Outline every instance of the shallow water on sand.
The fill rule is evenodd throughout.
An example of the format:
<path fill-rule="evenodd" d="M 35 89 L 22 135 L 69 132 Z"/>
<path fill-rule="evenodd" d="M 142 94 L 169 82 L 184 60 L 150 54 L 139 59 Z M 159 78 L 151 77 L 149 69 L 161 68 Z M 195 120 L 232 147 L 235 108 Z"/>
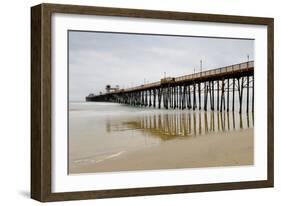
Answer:
<path fill-rule="evenodd" d="M 229 131 L 240 131 L 244 129 L 253 128 L 254 124 L 254 117 L 252 113 L 246 114 L 240 114 L 236 112 L 207 112 L 195 110 L 171 110 L 147 108 L 140 108 L 111 103 L 81 102 L 74 102 L 69 104 L 69 162 L 70 174 L 74 168 L 100 163 L 115 158 L 129 152 L 136 151 L 151 147 L 158 147 L 162 144 L 176 140 L 180 140 L 184 141 L 192 137 L 199 137 L 204 135 L 219 133 L 225 133 L 226 136 Z"/>

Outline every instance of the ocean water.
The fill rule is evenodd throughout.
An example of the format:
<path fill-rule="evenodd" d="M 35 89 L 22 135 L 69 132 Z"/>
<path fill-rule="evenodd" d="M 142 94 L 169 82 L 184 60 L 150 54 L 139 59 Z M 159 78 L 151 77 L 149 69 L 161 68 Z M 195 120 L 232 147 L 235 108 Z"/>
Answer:
<path fill-rule="evenodd" d="M 69 107 L 69 162 L 70 168 L 80 165 L 98 163 L 119 156 L 128 151 L 136 151 L 145 148 L 159 146 L 175 139 L 184 141 L 189 138 L 193 138 L 204 135 L 225 132 L 226 136 L 228 131 L 237 131 L 254 127 L 254 117 L 252 113 L 247 114 L 245 113 L 240 114 L 237 112 L 217 112 L 193 110 L 171 110 L 147 108 L 136 107 L 112 103 L 86 102 L 70 102 Z"/>

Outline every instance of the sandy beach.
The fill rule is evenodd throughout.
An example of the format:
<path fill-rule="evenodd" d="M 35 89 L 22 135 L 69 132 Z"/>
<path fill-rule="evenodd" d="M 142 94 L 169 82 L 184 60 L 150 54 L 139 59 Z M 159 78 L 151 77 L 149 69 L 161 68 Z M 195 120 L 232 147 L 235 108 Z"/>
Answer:
<path fill-rule="evenodd" d="M 199 136 L 193 136 L 186 138 L 177 138 L 170 141 L 165 141 L 160 144 L 156 144 L 152 146 L 141 148 L 137 150 L 124 152 L 113 155 L 101 161 L 72 164 L 69 165 L 71 174 L 101 172 L 123 171 L 144 170 L 150 170 L 186 168 L 214 167 L 223 166 L 231 166 L 252 165 L 254 162 L 254 154 L 253 147 L 254 143 L 253 132 L 253 128 L 241 129 L 243 130 L 234 131 L 211 133 Z"/>

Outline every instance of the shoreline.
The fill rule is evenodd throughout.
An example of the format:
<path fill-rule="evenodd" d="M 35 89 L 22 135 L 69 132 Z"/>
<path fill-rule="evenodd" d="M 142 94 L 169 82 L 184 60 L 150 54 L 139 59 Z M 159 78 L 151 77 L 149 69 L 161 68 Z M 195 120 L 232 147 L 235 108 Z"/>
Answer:
<path fill-rule="evenodd" d="M 72 174 L 88 173 L 107 172 L 132 171 L 141 170 L 179 169 L 188 168 L 218 167 L 225 166 L 231 166 L 254 165 L 254 153 L 253 149 L 254 143 L 253 132 L 253 128 L 250 128 L 236 131 L 219 132 L 198 136 L 194 136 L 184 139 L 175 139 L 164 142 L 158 145 L 144 148 L 134 151 L 126 151 L 120 154 L 96 163 L 89 162 L 80 164 L 71 162 L 69 166 L 69 173 Z"/>

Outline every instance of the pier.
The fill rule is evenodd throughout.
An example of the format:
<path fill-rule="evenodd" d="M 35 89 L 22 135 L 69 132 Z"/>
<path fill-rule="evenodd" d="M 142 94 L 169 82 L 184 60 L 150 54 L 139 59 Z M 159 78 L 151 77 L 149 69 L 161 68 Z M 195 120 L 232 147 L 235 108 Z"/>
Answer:
<path fill-rule="evenodd" d="M 86 101 L 102 102 L 112 102 L 140 107 L 154 108 L 177 109 L 202 110 L 221 111 L 235 111 L 235 107 L 238 106 L 239 113 L 242 113 L 243 103 L 246 104 L 246 112 L 254 111 L 254 60 L 242 63 L 186 75 L 178 77 L 166 77 L 157 82 L 149 83 L 134 87 L 115 90 L 99 95 L 89 95 L 86 97 Z M 235 97 L 239 103 L 237 106 L 235 103 Z M 251 103 L 250 100 L 250 88 L 251 90 Z M 242 100 L 246 94 L 246 100 Z"/>

